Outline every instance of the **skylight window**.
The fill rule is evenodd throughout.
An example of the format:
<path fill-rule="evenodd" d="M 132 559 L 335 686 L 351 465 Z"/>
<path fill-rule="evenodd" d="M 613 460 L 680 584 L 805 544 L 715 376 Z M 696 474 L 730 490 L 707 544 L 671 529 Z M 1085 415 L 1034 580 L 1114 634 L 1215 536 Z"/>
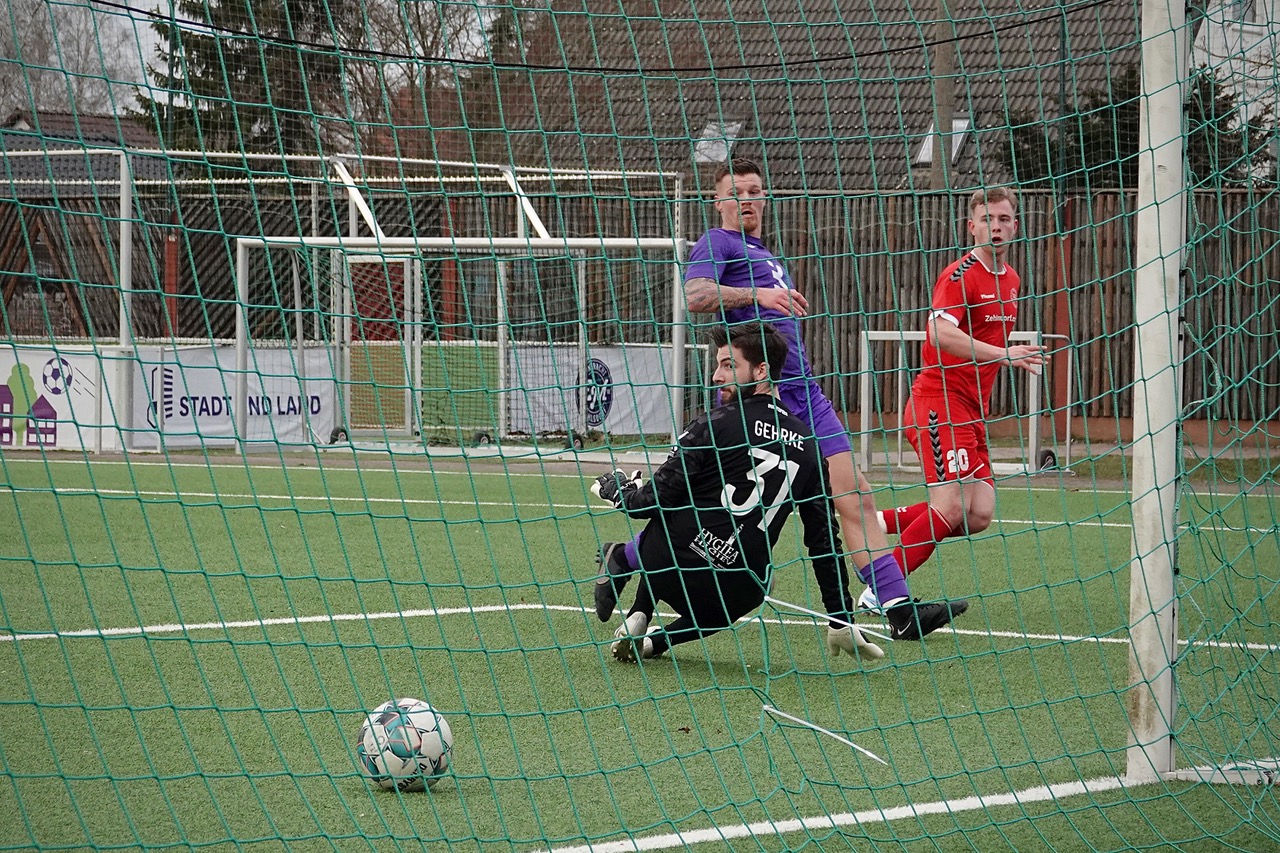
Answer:
<path fill-rule="evenodd" d="M 693 152 L 695 163 L 728 163 L 734 145 L 743 127 L 743 122 L 733 122 L 711 121 L 704 128 L 699 139 L 695 142 Z"/>
<path fill-rule="evenodd" d="M 963 147 L 965 139 L 971 127 L 971 121 L 967 118 L 955 118 L 952 122 L 952 132 L 950 136 L 951 152 L 951 164 L 955 164 Z M 935 123 L 931 123 L 917 150 L 912 162 L 917 166 L 927 166 L 932 164 L 934 145 Z"/>

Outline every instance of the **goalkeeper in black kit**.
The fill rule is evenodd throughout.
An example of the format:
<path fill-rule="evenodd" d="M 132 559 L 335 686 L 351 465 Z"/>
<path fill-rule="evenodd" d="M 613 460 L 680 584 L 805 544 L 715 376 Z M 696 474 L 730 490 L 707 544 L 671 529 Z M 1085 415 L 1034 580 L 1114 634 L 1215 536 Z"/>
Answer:
<path fill-rule="evenodd" d="M 762 604 L 770 585 L 771 551 L 792 511 L 798 510 L 817 582 L 830 619 L 827 636 L 830 651 L 879 658 L 884 652 L 852 625 L 854 608 L 836 515 L 825 484 L 825 465 L 811 430 L 781 405 L 774 388 L 788 353 L 787 341 L 769 325 L 757 322 L 712 330 L 717 364 L 713 377 L 723 404 L 692 422 L 648 484 L 619 470 L 599 477 L 591 491 L 632 517 L 649 520 L 639 540 L 640 568 L 635 599 L 611 646 L 614 658 L 627 662 L 658 657 L 674 646 L 706 637 L 728 628 Z M 612 574 L 606 560 L 595 585 L 596 616 L 607 623 L 632 573 Z M 668 604 L 679 616 L 661 629 L 651 629 L 657 600 Z"/>

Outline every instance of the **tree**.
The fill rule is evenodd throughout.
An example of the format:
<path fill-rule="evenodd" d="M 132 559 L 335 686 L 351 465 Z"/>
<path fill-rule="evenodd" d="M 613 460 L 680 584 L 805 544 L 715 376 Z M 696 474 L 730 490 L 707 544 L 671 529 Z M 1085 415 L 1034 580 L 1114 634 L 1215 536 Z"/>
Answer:
<path fill-rule="evenodd" d="M 369 38 L 383 62 L 354 62 L 349 69 L 348 88 L 362 127 L 358 144 L 368 153 L 406 157 L 449 159 L 488 159 L 505 154 L 503 137 L 496 133 L 502 126 L 494 66 L 520 57 L 521 27 L 529 24 L 526 0 L 499 7 L 426 2 L 402 5 L 383 0 L 369 0 L 367 16 Z"/>
<path fill-rule="evenodd" d="M 35 384 L 28 366 L 21 362 L 15 362 L 7 383 L 13 398 L 13 408 L 11 424 L 14 431 L 14 443 L 18 445 L 25 443 L 27 421 L 32 407 L 37 398 Z"/>
<path fill-rule="evenodd" d="M 1254 180 L 1275 180 L 1276 164 L 1268 149 L 1269 142 L 1276 132 L 1274 117 L 1269 110 L 1254 110 L 1255 114 L 1246 118 L 1236 90 L 1203 66 L 1194 76 L 1192 92 L 1187 105 L 1187 159 L 1192 185 L 1242 185 Z"/>
<path fill-rule="evenodd" d="M 455 156 L 474 147 L 469 132 L 473 120 L 490 129 L 496 123 L 491 61 L 516 51 L 523 0 L 508 6 L 378 0 L 175 0 L 175 27 L 162 20 L 153 25 L 161 40 L 156 60 L 148 69 L 154 88 L 137 99 L 171 147 L 322 154 L 328 147 L 401 157 L 440 157 L 446 150 Z"/>
<path fill-rule="evenodd" d="M 348 115 L 343 82 L 348 53 L 361 42 L 362 9 L 359 0 L 174 0 L 174 24 L 159 20 L 152 25 L 159 37 L 158 60 L 147 68 L 154 88 L 136 95 L 145 115 L 153 117 L 157 131 L 170 147 L 273 153 L 324 155 L 330 127 Z"/>
<path fill-rule="evenodd" d="M 22 107 L 34 112 L 45 111 L 89 113 L 113 113 L 141 77 L 141 66 L 129 60 L 139 56 L 135 40 L 120 20 L 93 7 L 46 2 L 42 0 L 8 0 L 8 14 L 3 17 L 9 36 L 0 35 L 0 98 L 0 118 Z"/>
<path fill-rule="evenodd" d="M 1046 185 L 1060 180 L 1067 189 L 1136 189 L 1140 126 L 1141 82 L 1136 65 L 1111 80 L 1108 88 L 1087 91 L 1074 112 L 1049 123 L 1038 117 L 1022 117 L 1011 132 L 1009 148 L 1002 152 L 1003 161 L 1021 186 Z M 1238 95 L 1209 69 L 1201 67 L 1188 80 L 1189 96 L 1184 107 L 1189 185 L 1239 185 L 1255 179 L 1274 177 L 1276 166 L 1266 147 L 1270 132 L 1265 127 L 1269 113 L 1242 122 Z"/>

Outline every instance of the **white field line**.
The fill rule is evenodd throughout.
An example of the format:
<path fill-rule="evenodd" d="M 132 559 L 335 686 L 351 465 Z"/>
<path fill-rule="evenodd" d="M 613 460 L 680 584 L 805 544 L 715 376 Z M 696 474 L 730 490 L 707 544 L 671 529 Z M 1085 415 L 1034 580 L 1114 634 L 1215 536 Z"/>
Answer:
<path fill-rule="evenodd" d="M 358 503 L 407 505 L 485 507 L 513 507 L 516 501 L 440 500 L 421 498 L 399 498 L 366 496 L 259 494 L 223 492 L 165 491 L 107 489 L 71 489 L 59 488 L 55 491 L 58 497 L 83 497 L 99 495 L 115 495 L 180 500 L 188 498 L 207 498 L 221 501 L 228 500 L 258 501 Z M 552 509 L 589 509 L 588 505 L 584 502 L 569 504 L 539 504 L 525 503 L 521 505 Z M 17 493 L 30 492 L 37 494 L 47 494 L 49 490 L 28 490 L 0 484 L 0 489 Z M 603 511 L 614 512 L 606 507 Z"/>
<path fill-rule="evenodd" d="M 314 502 L 471 507 L 514 507 L 516 501 L 438 500 L 425 498 L 319 495 L 258 494 L 223 492 L 167 491 L 152 490 L 59 488 L 55 491 L 59 498 L 86 497 L 104 495 L 181 500 L 196 498 L 205 499 L 248 501 Z M 1074 521 L 1042 519 L 1036 520 L 998 518 L 997 523 L 1047 528 L 1073 526 L 1092 526 L 1131 529 L 1130 523 L 1100 521 L 1092 519 Z M 522 506 L 540 509 L 567 510 L 588 510 L 593 514 L 608 514 L 614 511 L 606 507 L 592 507 L 584 503 L 559 504 L 535 504 L 526 501 Z M 0 484 L 0 489 L 16 493 L 49 494 L 49 490 L 16 488 L 7 484 Z M 1272 528 L 1254 532 L 1274 532 Z"/>
<path fill-rule="evenodd" d="M 238 629 L 257 629 L 274 626 L 376 621 L 535 610 L 594 614 L 593 610 L 582 607 L 527 602 L 516 604 L 501 604 L 454 608 L 422 609 L 369 613 L 323 614 L 262 619 L 192 623 L 164 623 L 145 626 L 77 629 L 64 631 L 21 633 L 0 633 L 0 643 L 38 640 L 142 636 L 212 631 L 222 632 Z M 1100 637 L 961 629 L 949 626 L 938 630 L 936 634 L 1056 642 L 1064 644 L 1089 642 L 1128 646 L 1130 641 L 1125 637 Z M 1194 643 L 1199 646 L 1233 649 L 1242 648 L 1263 652 L 1280 651 L 1280 644 L 1235 643 L 1214 641 Z M 747 625 L 758 619 L 782 625 L 812 625 L 813 619 L 788 619 L 781 617 L 748 616 L 739 621 L 738 625 Z M 1187 646 L 1189 642 L 1181 639 L 1178 645 Z M 666 618 L 669 613 L 659 613 Z"/>
<path fill-rule="evenodd" d="M 223 500 L 348 503 L 478 507 L 513 507 L 515 501 L 439 500 L 420 498 L 322 495 L 223 493 L 186 491 L 180 492 L 151 490 L 58 488 L 55 493 L 60 497 L 87 497 L 99 495 L 130 496 L 141 498 L 168 498 L 176 500 L 198 498 Z M 1057 527 L 1093 527 L 1131 529 L 1132 523 L 1102 521 L 1094 519 L 1069 520 L 1051 519 L 1020 519 L 1001 517 L 994 519 L 995 526 L 1001 524 L 1039 528 L 1046 533 Z M 591 507 L 584 503 L 558 504 L 544 504 L 522 503 L 523 506 L 558 510 L 587 510 L 592 514 L 608 514 L 614 511 L 605 507 Z M 1263 534 L 1275 534 L 1280 527 L 1226 528 L 1229 532 Z M 16 488 L 8 484 L 0 484 L 0 489 L 16 493 L 48 494 L 50 490 Z M 977 540 L 1001 536 L 997 531 L 971 537 Z"/>
<path fill-rule="evenodd" d="M 109 466 L 135 468 L 190 469 L 203 471 L 220 470 L 239 472 L 255 471 L 291 472 L 299 475 L 318 472 L 331 473 L 358 473 L 366 477 L 384 474 L 401 479 L 413 477 L 465 477 L 469 479 L 484 477 L 555 479 L 593 479 L 605 470 L 607 463 L 584 462 L 579 466 L 587 472 L 583 474 L 545 472 L 537 461 L 518 462 L 519 468 L 506 467 L 493 470 L 442 470 L 432 467 L 374 467 L 326 463 L 288 464 L 293 460 L 285 459 L 283 465 L 245 464 L 229 460 L 225 461 L 211 460 L 207 463 L 107 459 L 45 458 L 34 456 L 25 458 L 14 456 L 4 458 L 5 465 L 74 465 L 82 469 L 91 464 L 96 468 Z M 469 461 L 473 466 L 496 460 L 469 458 L 459 456 L 436 460 L 446 462 Z M 547 459 L 547 464 L 561 464 L 571 460 Z M 626 458 L 629 453 L 618 453 L 618 459 Z"/>
<path fill-rule="evenodd" d="M 779 821 L 765 821 L 658 835 L 641 836 L 600 843 L 568 847 L 540 848 L 555 853 L 631 853 L 637 851 L 680 849 L 703 843 L 722 843 L 734 839 L 778 836 L 805 831 L 820 831 L 851 826 L 862 826 L 924 816 L 948 814 L 1058 800 L 1062 798 L 1113 790 L 1124 786 L 1124 781 L 1114 776 L 1095 779 L 1067 782 L 1006 793 L 906 805 L 893 808 Z"/>
<path fill-rule="evenodd" d="M 545 473 L 537 462 L 530 461 L 519 463 L 532 469 L 527 471 L 513 470 L 508 467 L 494 471 L 478 470 L 450 471 L 429 467 L 404 469 L 396 467 L 378 468 L 339 464 L 322 464 L 294 465 L 298 473 L 317 471 L 360 473 L 366 477 L 384 473 L 400 478 L 415 476 L 462 476 L 471 479 L 479 477 L 501 477 L 505 479 L 524 477 L 543 479 L 585 479 L 588 475 Z M 251 464 L 231 459 L 225 461 L 213 460 L 204 463 L 130 459 L 126 460 L 92 458 L 93 467 L 112 466 L 134 468 L 157 467 L 167 469 L 180 469 L 185 468 L 202 470 L 221 469 L 236 471 L 254 470 L 273 471 L 290 470 L 287 458 L 285 465 Z M 58 458 L 51 456 L 24 456 L 14 455 L 4 458 L 4 465 L 72 465 L 83 468 L 90 462 L 77 458 Z M 1057 493 L 1064 489 L 1061 485 L 1030 485 L 1017 491 Z M 1087 489 L 1097 494 L 1132 496 L 1131 489 Z M 888 488 L 894 485 L 889 482 L 872 479 L 873 484 Z M 1267 499 L 1267 495 L 1241 495 L 1249 499 Z M 581 465 L 590 471 L 597 471 L 596 463 Z M 485 459 L 471 459 L 472 464 L 484 463 Z M 443 461 L 461 460 L 466 457 L 451 457 Z M 562 462 L 569 460 L 558 459 L 549 461 Z M 616 455 L 624 457 L 627 451 Z M 904 488 L 899 482 L 895 488 Z M 923 483 L 909 486 L 915 488 Z"/>

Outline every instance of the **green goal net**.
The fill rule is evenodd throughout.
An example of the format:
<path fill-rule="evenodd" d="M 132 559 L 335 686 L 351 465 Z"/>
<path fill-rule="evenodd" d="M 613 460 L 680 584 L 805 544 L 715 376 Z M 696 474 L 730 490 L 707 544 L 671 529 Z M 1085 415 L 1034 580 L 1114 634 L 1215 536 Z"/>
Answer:
<path fill-rule="evenodd" d="M 1280 546 L 1274 445 L 1280 428 L 1280 214 L 1276 4 L 996 0 L 644 3 L 173 0 L 169 3 L 9 0 L 0 9 L 0 834 L 1 850 L 1209 850 L 1280 848 Z M 1053 351 L 1042 375 L 999 371 L 985 428 L 997 477 L 991 526 L 948 538 L 908 581 L 921 600 L 968 598 L 969 611 L 922 641 L 883 640 L 884 658 L 832 656 L 818 587 L 796 522 L 777 542 L 769 600 L 732 628 L 636 665 L 614 660 L 616 618 L 601 625 L 592 606 L 599 549 L 641 529 L 591 496 L 592 481 L 614 467 L 652 473 L 689 422 L 712 406 L 704 332 L 717 318 L 688 311 L 681 289 L 691 245 L 721 218 L 713 199 L 716 168 L 737 156 L 757 161 L 768 184 L 762 238 L 809 304 L 801 332 L 817 380 L 847 425 L 880 509 L 927 501 L 923 472 L 903 439 L 904 399 L 919 368 L 935 280 L 971 247 L 969 197 L 981 187 L 1018 191 L 1016 337 Z M 888 635 L 880 614 L 858 612 L 858 625 Z"/>

